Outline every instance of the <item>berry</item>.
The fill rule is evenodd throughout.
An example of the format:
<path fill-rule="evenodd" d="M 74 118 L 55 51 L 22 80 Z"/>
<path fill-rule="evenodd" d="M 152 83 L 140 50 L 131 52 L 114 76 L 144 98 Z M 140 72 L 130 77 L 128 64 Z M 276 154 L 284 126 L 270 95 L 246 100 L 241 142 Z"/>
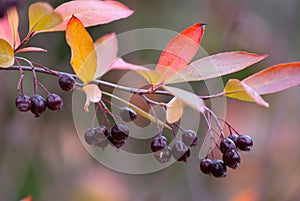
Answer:
<path fill-rule="evenodd" d="M 220 143 L 220 149 L 222 153 L 226 153 L 228 151 L 236 149 L 236 145 L 235 145 L 234 141 L 233 141 L 229 138 L 223 138 Z"/>
<path fill-rule="evenodd" d="M 243 151 L 249 151 L 251 150 L 253 146 L 253 142 L 250 136 L 246 135 L 241 135 L 237 138 L 237 142 L 236 143 L 238 148 Z"/>
<path fill-rule="evenodd" d="M 92 145 L 94 145 L 96 143 L 95 136 L 95 128 L 90 128 L 85 132 L 84 137 L 84 138 L 87 144 Z"/>
<path fill-rule="evenodd" d="M 119 123 L 118 123 L 114 125 L 111 130 L 111 137 L 115 142 L 119 142 L 123 141 L 127 139 L 129 134 L 129 130 L 127 126 L 123 124 Z"/>
<path fill-rule="evenodd" d="M 33 95 L 31 98 L 32 105 L 31 110 L 32 113 L 35 114 L 36 117 L 39 117 L 46 109 L 46 103 L 45 99 L 42 96 L 38 95 Z"/>
<path fill-rule="evenodd" d="M 61 97 L 59 95 L 52 93 L 51 94 L 50 93 L 46 99 L 47 107 L 52 110 L 61 110 L 63 106 L 63 102 Z"/>
<path fill-rule="evenodd" d="M 158 136 L 154 137 L 151 143 L 151 148 L 152 152 L 156 152 L 165 148 L 168 146 L 168 142 L 166 137 L 162 135 L 156 135 Z"/>
<path fill-rule="evenodd" d="M 190 151 L 188 147 L 181 141 L 178 141 L 173 145 L 172 150 L 172 154 L 174 158 L 178 161 L 181 161 L 186 162 L 187 159 L 190 155 Z"/>
<path fill-rule="evenodd" d="M 95 136 L 94 134 L 95 144 L 96 146 L 104 148 L 105 147 L 108 145 L 108 141 L 107 138 L 109 134 L 106 127 L 104 126 L 99 126 L 95 128 Z"/>
<path fill-rule="evenodd" d="M 191 130 L 186 130 L 188 131 L 183 132 L 182 136 L 182 140 L 185 145 L 190 146 L 192 147 L 197 145 L 198 141 L 199 140 L 197 135 L 195 131 Z"/>
<path fill-rule="evenodd" d="M 26 95 L 22 94 L 23 95 L 18 96 L 15 102 L 16 107 L 19 111 L 24 112 L 25 112 L 31 109 L 32 105 L 32 103 L 30 97 Z"/>
<path fill-rule="evenodd" d="M 123 121 L 130 122 L 137 118 L 137 113 L 132 109 L 128 107 L 122 107 L 124 108 L 120 108 L 120 115 Z"/>
<path fill-rule="evenodd" d="M 155 159 L 161 163 L 166 163 L 170 161 L 172 155 L 171 148 L 169 147 L 167 147 L 163 149 L 154 153 L 154 157 L 157 158 Z"/>
<path fill-rule="evenodd" d="M 231 134 L 227 137 L 230 139 L 236 144 L 237 143 L 237 139 L 239 135 L 235 134 Z"/>
<path fill-rule="evenodd" d="M 236 150 L 231 150 L 227 152 L 223 155 L 223 160 L 226 166 L 230 167 L 231 168 L 236 169 L 239 165 L 241 160 L 239 155 Z"/>
<path fill-rule="evenodd" d="M 60 74 L 59 77 L 58 83 L 62 90 L 67 91 L 72 91 L 74 87 L 75 83 L 75 79 L 71 76 L 67 74 Z"/>
<path fill-rule="evenodd" d="M 125 144 L 125 141 L 115 141 L 113 137 L 112 139 L 111 133 L 107 138 L 112 145 L 119 149 L 121 147 Z"/>
<path fill-rule="evenodd" d="M 200 170 L 205 174 L 210 174 L 211 172 L 211 167 L 212 161 L 209 159 L 205 158 L 201 160 L 200 163 Z"/>
<path fill-rule="evenodd" d="M 221 177 L 225 177 L 227 174 L 227 169 L 225 163 L 221 160 L 214 160 L 211 165 L 210 168 L 211 174 L 216 177 L 220 178 Z"/>

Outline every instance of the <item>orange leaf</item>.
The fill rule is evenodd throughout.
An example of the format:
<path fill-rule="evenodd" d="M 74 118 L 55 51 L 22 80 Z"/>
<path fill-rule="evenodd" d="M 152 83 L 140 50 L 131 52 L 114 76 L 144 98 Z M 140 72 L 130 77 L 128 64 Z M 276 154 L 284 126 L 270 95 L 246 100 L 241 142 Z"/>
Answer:
<path fill-rule="evenodd" d="M 27 52 L 47 52 L 47 50 L 42 48 L 36 47 L 26 47 L 21 49 L 20 49 L 16 51 L 16 53 Z"/>
<path fill-rule="evenodd" d="M 243 82 L 252 88 L 259 94 L 266 94 L 278 92 L 286 89 L 300 84 L 300 62 L 290 62 L 292 63 L 288 63 L 280 64 L 270 67 L 255 74 L 243 80 Z"/>
<path fill-rule="evenodd" d="M 206 25 L 198 23 L 186 29 L 172 39 L 167 45 L 163 51 L 161 55 L 157 65 L 155 71 L 161 74 L 160 82 L 164 81 L 176 72 L 186 67 L 198 50 L 204 31 Z"/>
<path fill-rule="evenodd" d="M 246 84 L 236 79 L 230 79 L 227 83 L 224 89 L 224 91 L 227 97 L 228 97 L 240 100 L 252 102 L 255 102 L 260 105 L 265 107 L 269 107 L 269 104 L 263 100 L 263 98 L 254 90 Z"/>
<path fill-rule="evenodd" d="M 33 200 L 33 196 L 32 195 L 28 195 L 27 197 L 22 199 L 21 201 L 32 201 Z"/>
<path fill-rule="evenodd" d="M 7 12 L 6 16 L 0 19 L 0 38 L 5 40 L 11 45 L 13 49 L 17 47 L 20 43 L 20 39 L 18 31 L 19 19 L 17 10 L 14 6 L 7 11 Z"/>
<path fill-rule="evenodd" d="M 66 40 L 72 51 L 71 66 L 72 64 L 73 69 L 80 79 L 85 83 L 87 83 L 93 80 L 97 65 L 97 56 L 94 47 L 93 41 L 89 33 L 85 30 L 84 26 L 79 19 L 74 16 L 69 20 L 66 31 Z"/>
<path fill-rule="evenodd" d="M 175 123 L 180 120 L 183 114 L 184 110 L 185 104 L 184 104 L 176 97 L 174 97 L 168 102 L 166 112 L 166 119 L 169 124 Z"/>
<path fill-rule="evenodd" d="M 117 20 L 128 17 L 133 14 L 133 11 L 121 3 L 114 1 L 106 1 L 88 0 L 83 1 L 71 1 L 64 3 L 56 8 L 55 11 L 61 15 L 63 19 L 62 23 L 52 29 L 46 31 L 65 31 L 68 20 L 74 15 L 81 20 L 85 27 L 93 26 L 97 25 L 104 24 Z"/>

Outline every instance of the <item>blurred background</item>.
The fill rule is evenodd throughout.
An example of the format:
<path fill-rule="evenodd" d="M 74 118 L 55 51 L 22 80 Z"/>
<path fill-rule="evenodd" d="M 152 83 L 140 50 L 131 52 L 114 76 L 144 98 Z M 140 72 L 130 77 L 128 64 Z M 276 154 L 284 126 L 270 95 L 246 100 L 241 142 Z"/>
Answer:
<path fill-rule="evenodd" d="M 254 104 L 232 100 L 227 100 L 227 118 L 240 132 L 252 136 L 254 140 L 254 149 L 246 154 L 241 154 L 242 162 L 238 170 L 229 170 L 227 178 L 218 179 L 202 174 L 199 170 L 198 154 L 201 143 L 194 149 L 187 164 L 177 163 L 162 171 L 145 175 L 129 175 L 116 172 L 104 167 L 90 156 L 81 143 L 76 132 L 72 117 L 72 94 L 60 91 L 56 78 L 45 75 L 39 75 L 40 81 L 46 85 L 49 90 L 62 96 L 64 100 L 64 109 L 60 112 L 48 111 L 38 119 L 30 113 L 20 113 L 15 109 L 14 102 L 19 93 L 16 91 L 19 72 L 1 72 L 0 103 L 0 200 L 11 201 L 20 199 L 29 194 L 34 195 L 34 200 L 49 201 L 180 201 L 296 201 L 300 199 L 300 151 L 299 147 L 300 87 L 293 88 L 280 93 L 263 96 L 270 104 L 270 108 L 266 109 Z M 136 13 L 128 18 L 108 24 L 88 29 L 95 39 L 104 34 L 114 32 L 119 33 L 140 28 L 161 28 L 179 32 L 194 23 L 201 22 L 208 24 L 202 44 L 203 48 L 210 54 L 226 51 L 243 50 L 260 54 L 270 54 L 266 60 L 250 68 L 223 78 L 225 83 L 229 78 L 243 78 L 255 72 L 275 64 L 300 60 L 300 0 L 225 0 L 191 0 L 187 1 L 177 0 L 120 0 Z M 48 33 L 38 35 L 31 40 L 31 45 L 36 45 L 48 49 L 48 53 L 31 53 L 27 56 L 33 61 L 38 62 L 50 68 L 72 73 L 69 63 L 70 51 L 65 41 L 64 33 Z M 125 57 L 128 61 L 140 64 L 156 63 L 160 52 L 148 51 L 130 54 Z M 20 32 L 22 39 L 26 34 L 28 25 L 27 16 L 28 5 L 34 1 L 25 1 L 20 10 Z M 26 73 L 24 89 L 28 94 L 32 94 L 32 74 Z M 55 7 L 66 1 L 48 0 Z M 204 128 L 198 134 L 202 140 L 206 132 Z"/>

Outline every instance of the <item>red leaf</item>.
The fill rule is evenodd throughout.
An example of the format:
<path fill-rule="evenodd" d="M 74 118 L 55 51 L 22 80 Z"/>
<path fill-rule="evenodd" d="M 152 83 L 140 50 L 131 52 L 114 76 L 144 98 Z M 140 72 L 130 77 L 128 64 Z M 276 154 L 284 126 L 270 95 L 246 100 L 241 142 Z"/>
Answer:
<path fill-rule="evenodd" d="M 159 81 L 165 81 L 169 77 L 180 70 L 186 67 L 188 63 L 189 63 L 196 53 L 200 45 L 201 40 L 204 33 L 205 25 L 198 23 L 186 29 L 172 39 L 167 45 L 161 55 L 156 68 L 155 71 L 162 75 Z"/>
<path fill-rule="evenodd" d="M 292 63 L 288 63 L 280 64 L 270 67 L 255 74 L 243 80 L 244 84 L 245 83 L 256 91 L 257 93 L 262 94 L 266 94 L 278 92 L 288 88 L 293 87 L 300 84 L 300 62 L 290 62 Z"/>
<path fill-rule="evenodd" d="M 88 0 L 83 1 L 70 1 L 63 4 L 57 7 L 55 11 L 61 15 L 63 19 L 62 23 L 52 29 L 46 31 L 61 31 L 65 30 L 68 20 L 74 15 L 83 23 L 85 27 L 93 26 L 97 25 L 104 24 L 117 20 L 128 17 L 133 14 L 133 11 L 121 3 L 116 1 L 106 1 Z"/>
<path fill-rule="evenodd" d="M 212 78 L 221 76 L 235 72 L 239 71 L 260 61 L 266 58 L 268 55 L 259 55 L 251 53 L 245 52 L 227 52 L 223 53 L 220 53 L 206 57 L 200 59 L 192 63 L 188 66 L 172 76 L 165 82 L 170 83 L 175 83 L 191 81 L 198 81 Z"/>

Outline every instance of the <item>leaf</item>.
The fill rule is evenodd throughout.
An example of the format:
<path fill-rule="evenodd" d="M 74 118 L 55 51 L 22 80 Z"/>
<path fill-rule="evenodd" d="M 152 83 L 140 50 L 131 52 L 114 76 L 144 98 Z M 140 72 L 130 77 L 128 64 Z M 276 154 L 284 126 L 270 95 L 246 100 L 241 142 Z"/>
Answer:
<path fill-rule="evenodd" d="M 268 55 L 259 55 L 251 53 L 245 52 L 226 52 L 224 53 L 220 53 L 206 57 L 200 59 L 192 63 L 187 67 L 175 74 L 166 81 L 167 84 L 174 83 L 204 80 L 221 76 L 239 71 L 260 61 L 266 58 Z"/>
<path fill-rule="evenodd" d="M 181 118 L 183 114 L 185 105 L 176 97 L 175 97 L 170 100 L 167 105 L 166 116 L 167 122 L 171 124 L 174 123 L 178 122 Z"/>
<path fill-rule="evenodd" d="M 265 107 L 269 107 L 269 104 L 263 100 L 263 98 L 254 90 L 246 84 L 236 79 L 230 79 L 227 83 L 224 89 L 225 95 L 228 97 L 240 100 L 251 102 L 255 102 L 260 105 Z"/>
<path fill-rule="evenodd" d="M 0 38 L 5 40 L 11 45 L 13 49 L 20 44 L 20 39 L 18 31 L 19 19 L 18 13 L 16 8 L 14 7 L 13 7 L 8 10 L 6 15 L 2 18 L 0 18 L 0 28 L 1 26 L 0 33 Z"/>
<path fill-rule="evenodd" d="M 60 14 L 54 11 L 54 10 L 50 4 L 46 2 L 38 2 L 30 5 L 28 13 L 29 17 L 30 30 L 31 32 L 45 30 L 50 29 L 54 27 L 62 22 L 62 18 Z"/>
<path fill-rule="evenodd" d="M 167 45 L 163 51 L 160 57 L 157 65 L 155 71 L 162 75 L 159 82 L 164 81 L 172 75 L 177 72 L 186 67 L 198 50 L 200 46 L 200 42 L 204 33 L 205 25 L 198 23 L 189 27 L 173 38 Z"/>
<path fill-rule="evenodd" d="M 12 47 L 6 40 L 0 39 L 0 68 L 6 68 L 12 66 L 14 63 L 14 51 Z"/>
<path fill-rule="evenodd" d="M 266 94 L 278 92 L 295 86 L 300 84 L 300 62 L 293 62 L 289 63 L 279 64 L 268 68 L 250 76 L 242 81 L 243 82 L 252 88 L 259 94 Z"/>
<path fill-rule="evenodd" d="M 206 107 L 204 101 L 198 96 L 192 93 L 178 88 L 167 86 L 163 86 L 166 90 L 170 92 L 175 96 L 183 103 L 197 111 L 201 112 L 199 113 L 204 113 Z"/>
<path fill-rule="evenodd" d="M 73 16 L 70 20 L 67 26 L 66 33 L 66 40 L 72 51 L 71 66 L 72 64 L 73 69 L 80 79 L 85 83 L 87 83 L 93 80 L 97 65 L 97 56 L 94 47 L 93 41 L 89 33 L 85 30 L 84 26 L 79 19 Z"/>
<path fill-rule="evenodd" d="M 21 201 L 32 201 L 33 200 L 33 196 L 32 195 L 28 195 L 28 196 L 22 199 Z"/>
<path fill-rule="evenodd" d="M 47 50 L 42 48 L 36 47 L 26 47 L 21 49 L 20 49 L 16 51 L 16 53 L 27 52 L 47 52 Z"/>
<path fill-rule="evenodd" d="M 159 80 L 161 76 L 159 73 L 146 68 L 144 70 L 140 70 L 138 69 L 134 71 L 136 72 L 142 76 L 145 80 L 152 84 L 159 83 Z"/>
<path fill-rule="evenodd" d="M 106 95 L 115 99 L 127 105 L 131 108 L 135 110 L 138 114 L 151 121 L 156 123 L 157 122 L 159 123 L 157 124 L 164 126 L 169 129 L 171 130 L 171 128 L 167 125 L 165 125 L 165 123 L 159 119 L 157 119 L 147 112 L 146 112 L 140 108 L 131 103 L 126 100 L 123 99 L 119 97 L 104 91 L 101 93 L 104 95 Z"/>
<path fill-rule="evenodd" d="M 150 70 L 142 66 L 132 64 L 125 61 L 121 58 L 117 58 L 109 67 L 106 72 L 110 71 L 111 70 L 126 70 L 143 71 L 147 71 Z"/>
<path fill-rule="evenodd" d="M 99 87 L 95 84 L 88 84 L 84 86 L 83 85 L 82 89 L 86 94 L 86 102 L 84 108 L 86 112 L 89 112 L 89 108 L 90 102 L 95 103 L 99 102 L 100 101 L 102 97 L 102 93 Z"/>
<path fill-rule="evenodd" d="M 69 19 L 74 15 L 83 23 L 85 27 L 93 26 L 107 23 L 124 18 L 126 18 L 133 14 L 133 11 L 121 3 L 114 1 L 106 1 L 88 0 L 83 1 L 71 1 L 64 3 L 56 8 L 55 11 L 61 15 L 63 19 L 62 23 L 52 29 L 46 30 L 47 31 L 62 31 L 66 30 L 66 26 Z"/>

